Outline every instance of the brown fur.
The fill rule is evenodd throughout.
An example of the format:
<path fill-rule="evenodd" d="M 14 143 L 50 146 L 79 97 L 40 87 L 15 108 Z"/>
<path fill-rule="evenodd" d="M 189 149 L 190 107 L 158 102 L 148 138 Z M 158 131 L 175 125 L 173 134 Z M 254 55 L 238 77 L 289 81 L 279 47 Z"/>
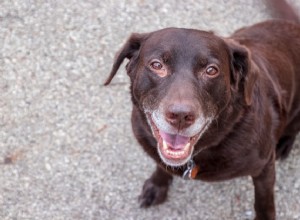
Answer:
<path fill-rule="evenodd" d="M 135 136 L 143 148 L 157 163 L 157 169 L 145 183 L 140 198 L 141 206 L 146 207 L 164 202 L 166 198 L 169 185 L 173 174 L 182 175 L 186 165 L 175 168 L 165 165 L 158 153 L 157 147 L 158 142 L 149 123 L 147 112 L 152 112 L 161 107 L 166 121 L 180 131 L 189 128 L 201 114 L 212 119 L 211 123 L 195 144 L 193 152 L 193 160 L 201 169 L 195 178 L 206 181 L 219 181 L 248 175 L 252 177 L 255 188 L 255 200 L 256 220 L 275 220 L 274 190 L 275 174 L 275 158 L 286 158 L 291 149 L 296 136 L 300 129 L 300 25 L 287 21 L 274 20 L 264 22 L 238 30 L 229 38 L 221 38 L 212 33 L 197 30 L 169 28 L 146 34 L 132 34 L 116 58 L 111 74 L 105 84 L 108 85 L 125 58 L 129 59 L 126 69 L 131 81 L 131 90 L 133 106 L 132 117 L 132 125 Z M 165 68 L 166 76 L 161 77 L 149 67 L 149 61 L 154 58 L 160 59 Z M 217 64 L 219 71 L 219 75 L 213 77 L 205 74 L 209 63 Z M 274 8 L 284 7 L 274 0 Z M 293 13 L 293 21 L 299 18 Z"/>

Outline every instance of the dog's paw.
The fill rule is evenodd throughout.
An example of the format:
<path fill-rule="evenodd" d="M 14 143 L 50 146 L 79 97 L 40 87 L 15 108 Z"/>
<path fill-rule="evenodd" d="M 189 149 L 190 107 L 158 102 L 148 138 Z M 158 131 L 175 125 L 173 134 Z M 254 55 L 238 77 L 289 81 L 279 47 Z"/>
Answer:
<path fill-rule="evenodd" d="M 169 186 L 168 184 L 160 186 L 154 183 L 153 182 L 151 178 L 147 180 L 146 180 L 143 187 L 142 192 L 138 199 L 140 204 L 140 207 L 145 208 L 147 208 L 153 205 L 161 204 L 162 203 L 166 200 Z"/>

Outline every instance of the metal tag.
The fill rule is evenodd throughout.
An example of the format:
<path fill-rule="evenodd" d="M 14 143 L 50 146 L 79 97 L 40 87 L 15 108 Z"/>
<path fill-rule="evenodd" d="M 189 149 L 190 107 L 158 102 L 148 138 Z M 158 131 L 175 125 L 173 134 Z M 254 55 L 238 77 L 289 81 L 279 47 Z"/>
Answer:
<path fill-rule="evenodd" d="M 192 159 L 188 161 L 186 170 L 184 172 L 182 176 L 183 179 L 187 180 L 192 179 L 192 171 L 195 166 L 195 164 L 193 160 Z"/>

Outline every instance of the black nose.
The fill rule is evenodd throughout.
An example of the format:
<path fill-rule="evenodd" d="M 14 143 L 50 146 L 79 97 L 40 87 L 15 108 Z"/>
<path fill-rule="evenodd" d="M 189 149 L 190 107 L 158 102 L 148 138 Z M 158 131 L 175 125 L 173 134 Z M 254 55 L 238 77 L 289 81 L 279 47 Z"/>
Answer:
<path fill-rule="evenodd" d="M 184 129 L 188 127 L 194 123 L 196 118 L 195 108 L 192 105 L 188 104 L 172 104 L 168 106 L 165 112 L 165 118 L 168 123 L 175 127 L 179 129 L 179 130 Z"/>

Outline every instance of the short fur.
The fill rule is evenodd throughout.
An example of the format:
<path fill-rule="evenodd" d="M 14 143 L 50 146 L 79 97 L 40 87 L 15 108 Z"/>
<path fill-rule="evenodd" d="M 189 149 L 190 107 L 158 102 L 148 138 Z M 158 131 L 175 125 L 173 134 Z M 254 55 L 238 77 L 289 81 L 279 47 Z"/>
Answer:
<path fill-rule="evenodd" d="M 125 58 L 129 59 L 126 69 L 131 81 L 131 90 L 133 106 L 132 115 L 132 126 L 136 138 L 143 148 L 157 162 L 157 169 L 145 183 L 140 198 L 141 206 L 146 207 L 164 202 L 174 174 L 181 176 L 186 168 L 186 161 L 168 160 L 158 152 L 159 139 L 155 133 L 161 127 L 173 135 L 194 136 L 197 130 L 197 139 L 192 147 L 191 158 L 201 168 L 195 179 L 210 181 L 219 181 L 248 175 L 252 177 L 255 188 L 255 207 L 257 220 L 268 220 L 275 219 L 274 191 L 275 173 L 275 158 L 286 158 L 292 147 L 296 136 L 300 129 L 300 27 L 297 23 L 298 17 L 284 1 L 273 0 L 274 7 L 280 11 L 282 16 L 291 21 L 276 20 L 268 21 L 238 30 L 230 38 L 222 38 L 210 32 L 188 29 L 169 28 L 145 34 L 132 34 L 117 56 L 110 75 L 105 84 L 109 84 Z M 211 70 L 207 68 L 212 64 L 218 70 L 217 75 L 209 75 Z M 159 61 L 164 69 L 156 63 L 153 68 L 153 59 Z M 289 17 L 283 15 L 287 10 Z M 204 123 L 200 127 L 195 123 Z"/>

